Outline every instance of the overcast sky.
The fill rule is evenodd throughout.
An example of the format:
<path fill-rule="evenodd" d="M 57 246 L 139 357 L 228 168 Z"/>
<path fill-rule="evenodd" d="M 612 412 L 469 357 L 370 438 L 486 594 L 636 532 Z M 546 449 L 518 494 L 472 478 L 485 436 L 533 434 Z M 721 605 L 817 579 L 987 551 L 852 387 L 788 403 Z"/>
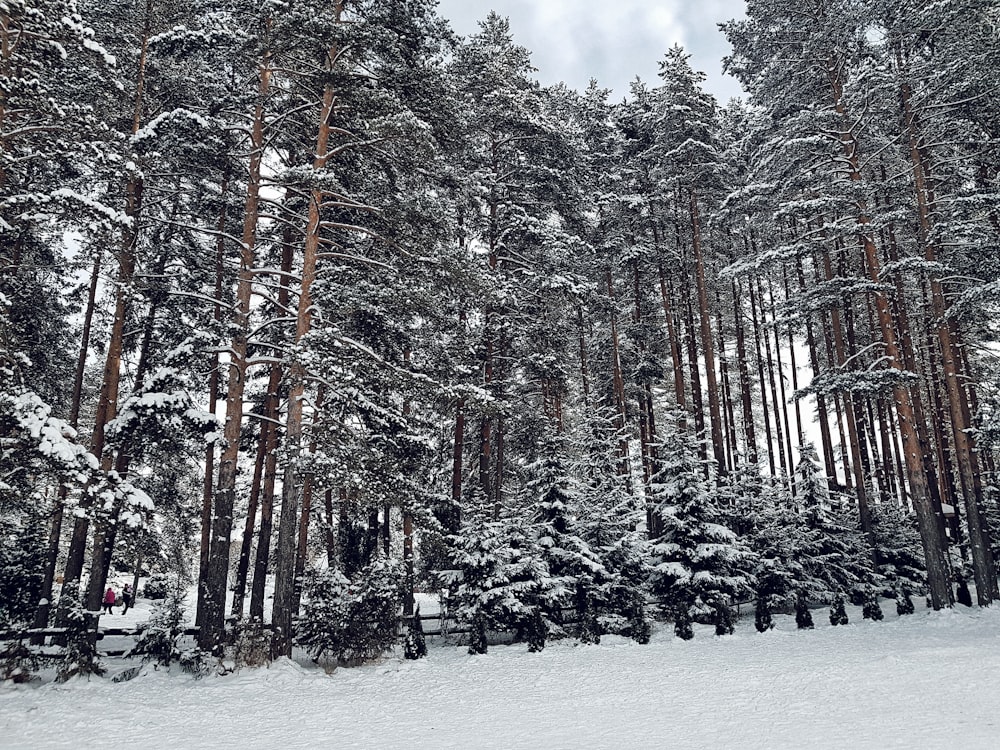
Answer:
<path fill-rule="evenodd" d="M 615 0 L 585 3 L 578 0 L 439 0 L 440 14 L 451 21 L 452 28 L 461 35 L 476 33 L 479 22 L 491 9 L 509 18 L 515 41 L 531 50 L 538 78 L 544 85 L 563 81 L 579 91 L 586 87 L 590 78 L 596 78 L 602 87 L 614 89 L 613 101 L 627 95 L 629 83 L 638 75 L 651 86 L 657 82 L 658 63 L 673 44 L 679 43 L 690 53 L 693 67 L 707 74 L 706 88 L 724 104 L 730 97 L 742 95 L 737 81 L 722 74 L 721 58 L 729 51 L 728 44 L 716 24 L 744 14 L 744 0 Z"/>

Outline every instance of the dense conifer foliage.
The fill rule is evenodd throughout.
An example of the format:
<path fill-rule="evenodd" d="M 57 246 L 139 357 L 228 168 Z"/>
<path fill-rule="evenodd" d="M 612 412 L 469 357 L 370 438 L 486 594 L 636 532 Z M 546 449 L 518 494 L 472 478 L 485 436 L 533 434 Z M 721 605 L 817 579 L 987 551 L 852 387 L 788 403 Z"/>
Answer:
<path fill-rule="evenodd" d="M 169 572 L 178 586 L 197 585 L 198 653 L 224 657 L 232 642 L 231 613 L 263 662 L 304 646 L 317 660 L 362 661 L 391 647 L 403 616 L 411 656 L 427 652 L 413 612 L 414 590 L 442 590 L 477 654 L 502 630 L 537 651 L 558 636 L 594 643 L 609 632 L 648 642 L 653 614 L 670 620 L 681 639 L 700 621 L 730 634 L 735 607 L 754 601 L 757 630 L 767 633 L 778 610 L 812 628 L 811 606 L 831 605 L 831 623 L 846 623 L 845 596 L 878 621 L 882 596 L 909 613 L 916 595 L 940 609 L 974 593 L 979 606 L 996 601 L 998 386 L 995 347 L 1000 264 L 1000 129 L 995 6 L 976 0 L 946 3 L 748 0 L 746 18 L 723 25 L 733 51 L 725 63 L 749 95 L 720 107 L 680 46 L 665 51 L 657 81 L 640 82 L 616 105 L 596 81 L 584 92 L 540 85 L 507 20 L 491 13 L 473 36 L 455 37 L 431 0 L 268 1 L 0 0 L 0 627 L 63 625 L 77 634 L 64 676 L 99 670 L 82 632 L 111 579 Z M 149 659 L 178 660 L 176 601 L 144 631 L 141 650 Z"/>

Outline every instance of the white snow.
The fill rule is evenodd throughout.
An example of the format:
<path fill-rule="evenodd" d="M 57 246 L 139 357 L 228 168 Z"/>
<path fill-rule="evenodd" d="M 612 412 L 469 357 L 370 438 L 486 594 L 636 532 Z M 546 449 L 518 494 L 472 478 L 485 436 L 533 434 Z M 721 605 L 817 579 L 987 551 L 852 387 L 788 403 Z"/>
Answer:
<path fill-rule="evenodd" d="M 996 748 L 999 736 L 998 697 L 1000 610 L 961 609 L 897 619 L 889 602 L 883 623 L 865 622 L 853 608 L 851 626 L 829 627 L 823 611 L 816 611 L 817 630 L 796 632 L 792 618 L 779 615 L 777 630 L 759 635 L 745 616 L 734 636 L 715 639 L 709 627 L 697 626 L 695 641 L 681 642 L 663 625 L 647 647 L 607 636 L 597 647 L 553 642 L 540 654 L 528 654 L 523 645 L 492 647 L 488 655 L 470 658 L 463 647 L 432 642 L 429 658 L 415 663 L 392 657 L 377 665 L 325 673 L 305 659 L 198 681 L 149 669 L 130 682 L 115 683 L 107 679 L 0 689 L 0 748 L 250 748 L 397 748 L 409 750 L 453 748 L 738 748 Z M 125 668 L 110 659 L 111 673 Z"/>

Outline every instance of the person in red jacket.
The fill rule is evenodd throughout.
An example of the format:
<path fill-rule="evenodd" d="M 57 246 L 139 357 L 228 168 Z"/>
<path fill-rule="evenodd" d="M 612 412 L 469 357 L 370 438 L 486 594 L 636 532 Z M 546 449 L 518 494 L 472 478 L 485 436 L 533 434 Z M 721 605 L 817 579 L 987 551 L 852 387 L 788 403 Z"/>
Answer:
<path fill-rule="evenodd" d="M 116 601 L 116 595 L 112 587 L 109 586 L 105 593 L 103 601 L 103 609 L 109 614 L 113 614 L 112 608 Z"/>

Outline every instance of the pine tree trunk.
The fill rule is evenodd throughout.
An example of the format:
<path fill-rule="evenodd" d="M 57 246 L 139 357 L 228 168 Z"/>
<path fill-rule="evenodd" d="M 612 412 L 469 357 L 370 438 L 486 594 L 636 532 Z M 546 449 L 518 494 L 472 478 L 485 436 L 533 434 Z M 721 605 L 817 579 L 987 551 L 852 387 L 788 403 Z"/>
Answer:
<path fill-rule="evenodd" d="M 296 357 L 291 362 L 286 433 L 288 460 L 283 476 L 282 501 L 276 557 L 275 595 L 272 616 L 272 632 L 271 657 L 291 656 L 293 619 L 296 613 L 295 589 L 296 530 L 298 522 L 300 492 L 298 463 L 302 440 L 306 373 L 302 361 Z M 310 195 L 304 239 L 301 286 L 298 303 L 294 342 L 298 344 L 311 328 L 312 316 L 311 288 L 316 276 L 320 234 L 321 205 L 324 198 L 323 190 L 314 189 Z M 332 82 L 324 87 L 313 168 L 318 171 L 325 169 L 329 154 L 330 122 L 335 102 L 335 93 Z M 332 11 L 337 22 L 341 21 L 344 5 L 343 0 L 336 0 Z M 330 66 L 337 59 L 337 51 L 336 47 L 327 54 Z"/>
<path fill-rule="evenodd" d="M 662 260 L 658 265 L 658 278 L 671 358 L 674 387 L 674 395 L 676 404 L 682 415 L 686 413 L 687 409 L 684 375 L 683 369 L 684 365 L 681 341 L 677 328 L 677 320 L 670 301 L 672 296 L 668 286 Z M 681 430 L 686 429 L 686 418 L 682 417 L 682 424 L 678 425 Z"/>
<path fill-rule="evenodd" d="M 705 464 L 706 479 L 711 478 L 707 460 L 705 413 L 698 353 L 698 346 L 694 314 L 694 309 L 690 293 L 690 284 L 686 295 L 686 338 L 692 408 L 698 445 L 699 456 Z"/>
<path fill-rule="evenodd" d="M 722 389 L 722 399 L 721 403 L 726 439 L 726 456 L 728 471 L 733 471 L 736 466 L 736 457 L 739 451 L 733 403 L 729 362 L 726 347 L 725 333 L 722 315 L 722 302 L 718 292 L 715 299 L 716 307 L 716 328 L 718 335 L 719 366 Z"/>
<path fill-rule="evenodd" d="M 797 358 L 794 333 L 791 327 L 788 328 L 788 346 L 792 385 L 794 407 L 796 428 L 796 436 L 797 444 L 802 444 L 804 441 L 804 434 L 801 405 L 799 398 L 794 398 L 794 394 L 799 391 Z M 788 276 L 787 268 L 783 267 L 782 271 L 783 277 L 784 292 L 787 300 L 790 295 L 790 286 Z"/>
<path fill-rule="evenodd" d="M 460 526 L 460 516 L 462 504 L 464 437 L 465 425 L 464 398 L 458 398 L 455 409 L 455 420 L 452 461 L 451 497 L 453 508 L 450 515 L 453 519 L 453 527 L 448 529 L 452 533 L 457 533 Z"/>
<path fill-rule="evenodd" d="M 224 647 L 226 594 L 230 567 L 230 552 L 237 471 L 246 381 L 250 307 L 260 202 L 261 174 L 265 144 L 265 106 L 269 94 L 272 74 L 270 51 L 265 51 L 258 72 L 258 93 L 251 130 L 250 153 L 238 276 L 231 344 L 224 430 L 224 446 L 220 456 L 216 492 L 214 496 L 207 572 L 203 578 L 202 611 L 198 643 L 202 649 L 220 653 Z"/>
<path fill-rule="evenodd" d="M 583 401 L 584 406 L 588 407 L 590 403 L 590 377 L 587 350 L 586 334 L 585 323 L 582 303 L 576 306 L 579 351 L 581 382 Z"/>
<path fill-rule="evenodd" d="M 790 476 L 785 451 L 785 445 L 782 435 L 781 412 L 781 406 L 778 394 L 773 358 L 771 354 L 770 338 L 765 317 L 763 294 L 759 279 L 750 281 L 750 299 L 754 312 L 755 327 L 758 326 L 758 318 L 757 311 L 759 310 L 759 330 L 762 339 L 764 363 L 767 374 L 767 381 L 770 391 L 774 422 L 774 440 L 777 447 L 777 458 L 782 480 L 788 482 Z M 768 428 L 768 436 L 769 446 L 772 446 L 770 430 Z"/>
<path fill-rule="evenodd" d="M 232 610 L 233 617 L 242 617 L 249 570 L 254 528 L 258 509 L 261 513 L 261 530 L 258 543 L 258 559 L 262 556 L 261 546 L 263 546 L 263 577 L 266 575 L 273 507 L 273 487 L 276 464 L 270 466 L 271 488 L 269 494 L 264 487 L 269 459 L 277 446 L 277 422 L 279 415 L 280 399 L 281 365 L 276 361 L 270 364 L 268 383 L 262 410 L 260 432 L 247 514 L 237 567 Z M 276 311 L 280 317 L 288 307 L 290 298 L 289 279 L 293 262 L 293 233 L 290 226 L 285 226 L 282 236 L 280 272 Z M 275 359 L 282 358 L 280 345 L 275 352 Z M 267 533 L 264 528 L 265 504 L 267 520 Z M 264 497 L 261 502 L 262 488 Z"/>
<path fill-rule="evenodd" d="M 116 417 L 126 320 L 128 315 L 129 288 L 134 278 L 142 207 L 143 187 L 142 177 L 137 170 L 126 175 L 125 194 L 125 213 L 130 222 L 122 237 L 117 258 L 119 267 L 115 296 L 115 311 L 107 351 L 90 449 L 105 471 L 112 467 L 111 457 L 104 457 L 106 425 Z M 76 518 L 63 576 L 63 594 L 78 595 L 89 530 L 92 499 L 85 494 L 79 505 L 81 512 Z M 147 0 L 146 5 L 140 55 L 133 101 L 132 136 L 138 132 L 143 110 L 148 41 L 152 34 L 152 0 Z M 101 602 L 99 597 L 96 602 L 87 602 L 88 609 L 99 611 Z"/>
<path fill-rule="evenodd" d="M 978 601 L 983 607 L 1000 597 L 997 581 L 997 571 L 990 544 L 989 532 L 984 513 L 981 486 L 976 480 L 975 437 L 970 431 L 972 425 L 966 416 L 969 412 L 968 401 L 959 377 L 959 367 L 949 324 L 946 317 L 947 309 L 942 282 L 938 276 L 932 276 L 930 281 L 932 304 L 950 415 L 956 455 L 965 507 Z M 913 182 L 917 200 L 919 236 L 926 260 L 933 263 L 938 260 L 938 251 L 932 240 L 932 214 L 935 203 L 929 165 L 920 147 L 920 135 L 909 82 L 903 81 L 900 92 L 912 166 Z M 897 50 L 897 64 L 901 67 L 901 59 Z"/>
<path fill-rule="evenodd" d="M 627 415 L 625 389 L 620 356 L 620 340 L 617 323 L 616 299 L 611 268 L 606 269 L 606 281 L 610 306 L 610 323 L 612 350 L 612 371 L 613 389 L 616 406 L 616 414 L 615 425 L 621 436 L 619 447 L 620 467 L 620 475 L 626 477 L 628 482 L 631 483 L 629 463 L 629 453 L 628 442 L 625 436 L 625 430 L 627 423 Z"/>
<path fill-rule="evenodd" d="M 867 534 L 871 529 L 865 468 L 866 460 L 863 445 L 863 438 L 859 429 L 854 399 L 851 394 L 844 394 L 842 398 L 842 406 L 847 429 L 847 437 L 850 445 L 851 459 L 849 463 L 853 470 L 853 483 L 858 503 L 859 515 L 864 523 L 869 524 L 864 528 Z M 846 305 L 843 311 L 835 306 L 831 311 L 833 350 L 835 357 L 835 367 L 842 368 L 847 364 L 850 349 L 845 341 L 845 318 L 848 311 Z M 824 249 L 822 253 L 823 266 L 827 282 L 835 279 L 832 262 L 829 252 Z"/>
<path fill-rule="evenodd" d="M 47 627 L 51 610 L 55 576 L 61 544 L 62 527 L 67 494 L 66 488 L 61 486 L 50 520 L 50 528 L 42 586 L 39 595 L 39 601 L 32 627 L 38 629 Z M 100 274 L 102 253 L 99 249 L 95 254 L 90 281 L 81 334 L 81 343 L 75 371 L 70 410 L 68 422 L 72 428 L 77 429 L 82 399 L 82 390 L 94 314 L 96 306 L 96 295 Z M 37 646 L 40 641 L 32 640 Z"/>
<path fill-rule="evenodd" d="M 826 395 L 816 393 L 815 398 L 818 424 L 820 429 L 823 457 L 830 491 L 835 490 L 838 483 L 838 477 L 828 414 Z M 815 333 L 812 315 L 807 315 L 806 322 L 807 345 L 813 377 L 818 377 L 820 373 L 819 353 Z M 797 273 L 800 291 L 805 291 L 805 276 L 801 262 L 797 262 Z"/>
<path fill-rule="evenodd" d="M 737 354 L 737 362 L 740 381 L 741 400 L 744 430 L 746 440 L 748 462 L 755 467 L 759 461 L 755 420 L 753 409 L 752 387 L 747 357 L 746 340 L 743 315 L 742 292 L 740 281 L 733 280 L 732 285 L 734 322 L 736 332 Z"/>
<path fill-rule="evenodd" d="M 214 487 L 215 444 L 211 443 L 206 447 L 201 514 L 201 533 L 198 580 L 198 603 L 196 609 L 196 625 L 201 626 L 200 618 L 204 616 L 204 605 L 205 577 L 208 567 L 212 506 Z M 216 242 L 214 303 L 213 308 L 213 319 L 217 327 L 222 323 L 222 301 L 224 274 L 225 241 L 224 234 L 227 222 L 227 197 L 229 185 L 228 170 L 223 178 L 221 188 L 221 207 L 217 230 L 219 234 Z M 219 352 L 213 354 L 208 387 L 208 411 L 214 416 L 217 408 L 220 379 L 219 375 L 220 361 Z M 234 598 L 234 616 L 242 614 L 242 597 L 238 596 Z M 238 606 L 239 612 L 235 611 Z"/>
<path fill-rule="evenodd" d="M 689 192 L 689 202 L 693 250 L 696 269 L 696 282 L 699 305 L 702 352 L 705 364 L 706 381 L 714 455 L 720 477 L 726 474 L 726 467 L 718 382 L 716 371 L 715 354 L 707 292 L 706 267 L 703 251 L 697 194 L 692 185 Z"/>
<path fill-rule="evenodd" d="M 935 507 L 928 488 L 921 437 L 922 425 L 914 411 L 915 396 L 907 386 L 897 385 L 894 389 L 896 409 L 903 438 L 909 484 L 923 544 L 932 606 L 936 609 L 952 606 L 952 594 L 947 573 L 947 563 L 942 552 L 939 528 L 940 520 L 940 507 Z M 864 257 L 869 277 L 876 286 L 874 300 L 886 355 L 892 368 L 902 372 L 904 367 L 903 356 L 912 361 L 912 349 L 905 351 L 909 333 L 905 326 L 899 327 L 905 350 L 901 350 L 889 301 L 879 287 L 881 267 L 878 250 L 871 235 L 868 211 L 863 199 L 859 198 L 856 204 L 857 241 Z M 860 163 L 860 145 L 850 127 L 843 99 L 843 87 L 839 71 L 831 66 L 827 71 L 831 85 L 832 103 L 845 125 L 839 136 L 849 180 L 854 183 L 862 182 Z"/>
<path fill-rule="evenodd" d="M 795 448 L 792 441 L 788 408 L 789 399 L 787 392 L 783 361 L 782 361 L 779 329 L 775 325 L 774 334 L 775 368 L 776 370 L 781 402 L 781 424 L 784 429 L 789 475 L 792 479 L 791 484 L 793 497 L 796 492 L 794 478 L 795 462 L 793 458 Z M 773 286 L 769 281 L 768 288 L 769 307 L 772 321 L 776 319 L 776 306 L 774 298 Z M 761 290 L 761 303 L 763 306 L 764 296 L 763 284 Z M 768 337 L 765 328 L 765 342 Z"/>

